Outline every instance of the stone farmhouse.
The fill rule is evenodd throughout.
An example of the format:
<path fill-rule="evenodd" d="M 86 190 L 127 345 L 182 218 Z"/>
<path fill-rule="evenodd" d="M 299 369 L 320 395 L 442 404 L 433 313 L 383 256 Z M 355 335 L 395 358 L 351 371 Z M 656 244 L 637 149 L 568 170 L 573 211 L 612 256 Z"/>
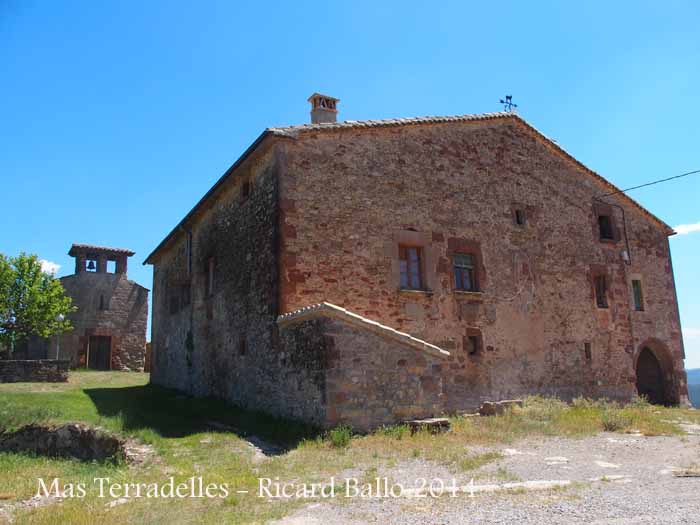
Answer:
<path fill-rule="evenodd" d="M 153 267 L 152 382 L 200 396 L 215 396 L 242 406 L 327 427 L 347 423 L 360 430 L 414 418 L 471 410 L 482 402 L 538 393 L 568 399 L 583 395 L 627 401 L 640 392 L 659 404 L 687 403 L 684 353 L 668 239 L 671 228 L 514 113 L 336 122 L 338 99 L 314 93 L 310 124 L 266 129 L 146 259 Z"/>
<path fill-rule="evenodd" d="M 60 278 L 62 285 L 78 309 L 69 316 L 74 330 L 60 336 L 60 342 L 55 339 L 46 340 L 43 348 L 37 346 L 44 354 L 33 358 L 57 358 L 69 360 L 70 366 L 100 370 L 125 370 L 140 371 L 144 369 L 148 307 L 148 289 L 127 278 L 127 259 L 135 253 L 125 249 L 104 247 L 73 243 L 68 254 L 75 258 L 75 274 Z"/>

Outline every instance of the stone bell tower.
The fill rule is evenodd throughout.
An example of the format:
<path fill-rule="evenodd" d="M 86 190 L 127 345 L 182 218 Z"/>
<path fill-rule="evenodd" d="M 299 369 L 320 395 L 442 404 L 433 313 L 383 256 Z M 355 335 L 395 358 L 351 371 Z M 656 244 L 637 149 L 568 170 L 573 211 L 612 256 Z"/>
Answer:
<path fill-rule="evenodd" d="M 113 273 L 126 275 L 127 271 L 127 261 L 128 257 L 133 256 L 134 252 L 126 249 L 105 247 L 80 244 L 73 244 L 67 254 L 75 258 L 75 275 L 85 272 L 102 273 L 100 274 L 108 273 L 108 262 L 115 262 Z"/>
<path fill-rule="evenodd" d="M 148 290 L 127 278 L 127 259 L 135 254 L 132 250 L 82 244 L 73 244 L 67 254 L 75 258 L 75 273 L 61 278 L 61 283 L 77 310 L 68 315 L 74 330 L 61 336 L 60 350 L 61 358 L 70 360 L 72 367 L 106 370 L 144 370 L 148 307 Z"/>

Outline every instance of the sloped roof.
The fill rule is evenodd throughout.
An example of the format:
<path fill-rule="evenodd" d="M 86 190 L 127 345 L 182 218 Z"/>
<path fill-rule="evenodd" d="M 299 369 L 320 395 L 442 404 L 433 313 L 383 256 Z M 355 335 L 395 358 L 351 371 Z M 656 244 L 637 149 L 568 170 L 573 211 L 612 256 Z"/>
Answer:
<path fill-rule="evenodd" d="M 491 112 L 493 113 L 471 114 L 448 116 L 431 116 L 374 120 L 349 120 L 332 123 L 310 123 L 306 124 L 267 128 L 236 161 L 152 252 L 143 263 L 148 265 L 156 253 L 178 232 L 180 228 L 221 185 L 228 177 L 262 142 L 268 136 L 295 138 L 304 133 L 316 132 L 371 129 L 404 126 L 492 120 L 507 120 L 516 122 L 532 133 L 534 137 L 542 142 L 556 153 L 561 155 L 575 164 L 585 172 L 602 183 L 609 190 L 608 194 L 614 194 L 618 197 L 626 200 L 665 230 L 667 235 L 674 235 L 675 231 L 667 224 L 602 176 L 588 167 L 565 150 L 555 141 L 551 139 L 514 112 Z"/>
<path fill-rule="evenodd" d="M 294 136 L 300 132 L 309 131 L 349 129 L 390 127 L 416 124 L 439 123 L 489 120 L 507 117 L 515 117 L 519 118 L 515 113 L 505 112 L 497 112 L 493 113 L 473 114 L 451 116 L 434 116 L 403 118 L 386 119 L 376 120 L 349 120 L 332 123 L 313 123 L 280 127 L 276 127 L 268 128 L 268 131 L 277 135 Z"/>
<path fill-rule="evenodd" d="M 93 245 L 87 244 L 73 243 L 67 255 L 74 256 L 81 252 L 86 252 L 86 251 L 98 253 L 119 254 L 123 254 L 128 256 L 132 256 L 135 252 L 128 249 Z"/>
<path fill-rule="evenodd" d="M 278 325 L 282 326 L 318 317 L 326 317 L 336 319 L 397 341 L 437 357 L 446 358 L 450 356 L 450 352 L 417 338 L 356 314 L 331 303 L 323 302 L 306 307 L 281 315 L 277 319 Z"/>

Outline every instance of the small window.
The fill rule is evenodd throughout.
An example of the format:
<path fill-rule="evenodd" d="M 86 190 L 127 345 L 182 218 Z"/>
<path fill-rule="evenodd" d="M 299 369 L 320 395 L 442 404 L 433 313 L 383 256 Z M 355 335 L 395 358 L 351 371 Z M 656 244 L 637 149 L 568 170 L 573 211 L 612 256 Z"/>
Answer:
<path fill-rule="evenodd" d="M 86 272 L 97 272 L 98 267 L 97 260 L 95 259 L 87 259 L 86 262 L 86 269 L 85 267 Z"/>
<path fill-rule="evenodd" d="M 521 209 L 515 209 L 514 212 L 514 217 L 516 225 L 520 226 L 524 226 L 526 221 L 524 211 Z"/>
<path fill-rule="evenodd" d="M 598 218 L 599 231 L 599 235 L 601 240 L 614 240 L 614 232 L 613 228 L 612 217 L 608 215 L 599 215 Z"/>
<path fill-rule="evenodd" d="M 174 314 L 178 312 L 180 307 L 179 301 L 179 297 L 177 295 L 173 295 L 170 297 L 170 301 L 169 308 L 170 314 Z"/>
<path fill-rule="evenodd" d="M 108 260 L 106 264 L 106 272 L 111 274 L 115 274 L 116 272 L 116 261 L 114 260 Z"/>
<path fill-rule="evenodd" d="M 107 309 L 106 304 L 104 299 L 104 295 L 101 294 L 100 296 L 99 303 L 99 310 L 105 310 Z"/>
<path fill-rule="evenodd" d="M 248 198 L 251 192 L 251 184 L 249 180 L 245 180 L 242 182 L 241 189 L 241 198 L 245 200 L 246 199 Z"/>
<path fill-rule="evenodd" d="M 474 335 L 470 335 L 465 339 L 465 343 L 467 354 L 471 356 L 477 355 L 480 351 L 480 340 L 479 336 Z"/>
<path fill-rule="evenodd" d="M 209 297 L 214 294 L 214 283 L 215 261 L 211 256 L 208 260 L 207 265 L 206 288 L 206 296 Z"/>
<path fill-rule="evenodd" d="M 461 291 L 478 291 L 476 276 L 475 256 L 471 254 L 455 254 L 453 257 L 453 265 L 455 281 L 455 289 Z"/>
<path fill-rule="evenodd" d="M 192 231 L 187 231 L 186 246 L 187 268 L 187 274 L 189 278 L 192 272 L 192 254 L 193 256 L 192 247 Z"/>
<path fill-rule="evenodd" d="M 181 285 L 180 291 L 180 300 L 182 307 L 188 306 L 191 301 L 191 291 L 189 283 Z"/>
<path fill-rule="evenodd" d="M 632 282 L 634 298 L 635 310 L 638 311 L 644 311 L 644 298 L 643 293 L 642 284 L 640 280 L 633 280 Z"/>
<path fill-rule="evenodd" d="M 591 343 L 590 342 L 586 342 L 585 344 L 584 342 L 584 352 L 586 360 L 586 361 L 590 362 L 592 359 Z"/>
<path fill-rule="evenodd" d="M 596 301 L 598 308 L 608 308 L 607 291 L 608 288 L 607 283 L 607 279 L 605 275 L 599 275 L 595 277 L 595 289 Z"/>
<path fill-rule="evenodd" d="M 247 348 L 246 347 L 246 340 L 245 336 L 241 335 L 239 339 L 239 355 L 244 356 L 246 353 Z"/>
<path fill-rule="evenodd" d="M 408 290 L 423 290 L 422 275 L 422 266 L 421 262 L 422 256 L 422 249 L 418 247 L 399 246 L 400 272 L 400 288 Z"/>

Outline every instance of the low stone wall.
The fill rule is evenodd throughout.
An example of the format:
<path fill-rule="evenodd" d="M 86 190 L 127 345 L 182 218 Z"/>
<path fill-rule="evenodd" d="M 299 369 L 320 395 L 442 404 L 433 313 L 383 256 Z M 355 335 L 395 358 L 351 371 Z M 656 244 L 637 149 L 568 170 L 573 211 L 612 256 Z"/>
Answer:
<path fill-rule="evenodd" d="M 426 352 L 395 338 L 335 319 L 326 319 L 325 324 L 325 336 L 332 338 L 335 357 L 330 363 L 326 375 L 327 408 L 326 427 L 347 424 L 360 431 L 366 431 L 380 426 L 400 423 L 408 420 L 439 416 L 444 412 L 445 397 L 442 376 L 445 358 L 436 353 Z"/>
<path fill-rule="evenodd" d="M 302 389 L 286 387 L 295 403 L 307 408 L 306 412 L 290 415 L 328 428 L 346 423 L 356 430 L 363 431 L 412 419 L 436 416 L 444 412 L 445 399 L 442 374 L 450 354 L 443 349 L 365 318 L 329 303 L 323 303 L 281 316 L 278 320 L 282 350 L 297 373 L 290 374 L 294 381 L 306 384 L 299 371 L 314 371 L 315 383 L 321 393 L 321 400 L 312 399 L 308 394 L 292 396 Z M 309 415 L 310 409 L 315 406 L 320 409 L 313 419 Z M 284 406 L 295 405 L 287 401 Z"/>
<path fill-rule="evenodd" d="M 0 383 L 25 382 L 67 382 L 68 378 L 69 361 L 65 360 L 0 360 Z"/>

